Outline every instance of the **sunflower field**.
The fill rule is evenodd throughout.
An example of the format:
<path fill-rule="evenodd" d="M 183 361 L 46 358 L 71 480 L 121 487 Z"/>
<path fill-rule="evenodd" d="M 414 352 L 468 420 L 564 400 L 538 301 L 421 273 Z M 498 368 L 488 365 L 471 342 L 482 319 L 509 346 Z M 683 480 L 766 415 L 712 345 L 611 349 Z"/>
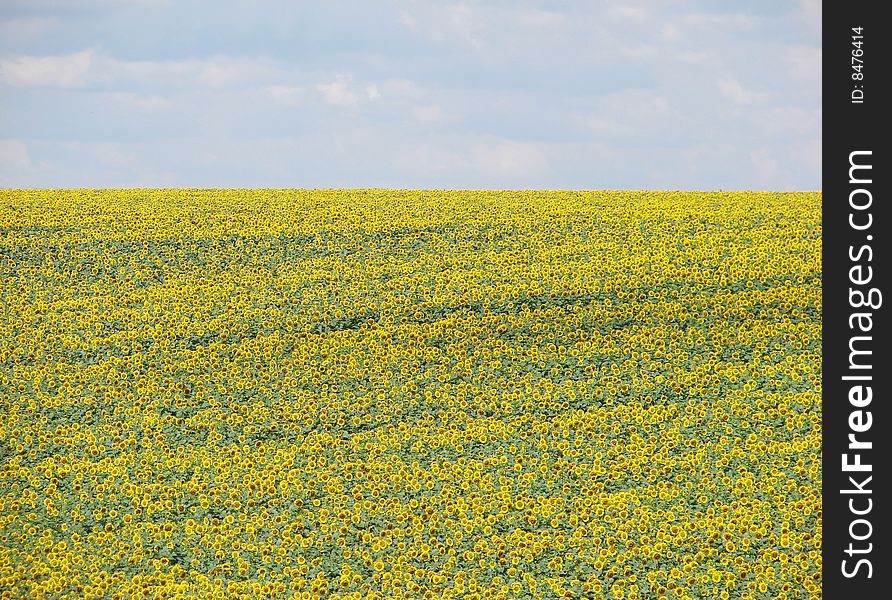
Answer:
<path fill-rule="evenodd" d="M 609 191 L 179 190 L 0 190 L 0 598 L 423 598 L 796 599 L 821 597 L 821 193 Z"/>

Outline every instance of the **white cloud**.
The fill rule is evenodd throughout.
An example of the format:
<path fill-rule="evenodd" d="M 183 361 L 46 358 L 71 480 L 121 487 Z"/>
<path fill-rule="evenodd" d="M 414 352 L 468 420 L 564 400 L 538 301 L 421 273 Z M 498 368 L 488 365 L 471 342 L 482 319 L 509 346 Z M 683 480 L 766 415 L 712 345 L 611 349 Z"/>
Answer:
<path fill-rule="evenodd" d="M 52 10 L 81 10 L 113 7 L 117 5 L 155 6 L 153 7 L 167 6 L 171 4 L 171 0 L 79 0 L 75 1 L 71 0 L 4 0 L 7 4 L 23 6 L 31 9 Z"/>
<path fill-rule="evenodd" d="M 789 64 L 793 76 L 801 80 L 820 83 L 822 74 L 822 49 L 817 47 L 797 45 L 790 48 L 786 51 L 785 57 Z"/>
<path fill-rule="evenodd" d="M 131 153 L 127 151 L 127 144 L 109 143 L 105 142 L 97 143 L 63 142 L 58 145 L 70 152 L 78 154 L 86 158 L 103 167 L 119 168 L 124 167 L 132 167 L 136 162 L 135 158 Z"/>
<path fill-rule="evenodd" d="M 660 94 L 649 90 L 625 90 L 620 92 L 606 95 L 599 100 L 594 111 L 580 120 L 581 126 L 599 137 L 609 137 L 618 138 L 622 136 L 650 134 L 655 133 L 674 121 L 677 116 L 669 101 Z"/>
<path fill-rule="evenodd" d="M 267 73 L 274 74 L 276 70 L 263 65 L 259 65 L 256 61 L 225 58 L 214 58 L 201 63 L 198 69 L 198 81 L 210 86 L 221 86 L 236 85 L 250 82 L 262 77 L 262 73 L 258 73 L 257 69 L 266 70 Z"/>
<path fill-rule="evenodd" d="M 431 123 L 439 121 L 442 117 L 442 109 L 437 105 L 431 105 L 429 106 L 423 106 L 415 107 L 412 112 L 415 120 L 425 123 Z"/>
<path fill-rule="evenodd" d="M 543 174 L 547 167 L 547 161 L 542 151 L 534 143 L 527 143 L 510 140 L 496 140 L 494 141 L 479 142 L 472 147 L 471 152 L 473 164 L 478 171 L 497 177 L 527 177 Z"/>
<path fill-rule="evenodd" d="M 685 36 L 681 28 L 676 24 L 671 22 L 663 25 L 660 31 L 659 37 L 663 41 L 669 43 L 677 42 L 683 40 Z"/>
<path fill-rule="evenodd" d="M 822 108 L 807 108 L 795 106 L 762 106 L 753 109 L 747 115 L 753 130 L 758 131 L 760 135 L 770 138 L 783 139 L 809 138 L 821 129 Z"/>
<path fill-rule="evenodd" d="M 604 136 L 609 137 L 618 137 L 629 134 L 635 130 L 632 124 L 623 122 L 609 116 L 604 116 L 596 115 L 583 118 L 580 120 L 581 126 L 596 136 L 600 137 Z"/>
<path fill-rule="evenodd" d="M 823 156 L 821 139 L 815 139 L 804 142 L 802 150 L 800 154 L 803 162 L 812 172 L 821 173 Z M 815 189 L 821 188 L 818 184 Z"/>
<path fill-rule="evenodd" d="M 483 45 L 481 38 L 485 20 L 481 9 L 466 2 L 443 4 L 431 4 L 420 6 L 414 5 L 412 11 L 403 10 L 398 13 L 397 19 L 400 24 L 409 31 L 416 34 L 425 36 L 431 41 L 441 44 L 455 42 L 475 48 L 479 48 Z"/>
<path fill-rule="evenodd" d="M 704 65 L 716 61 L 716 55 L 708 52 L 692 50 L 682 50 L 670 53 L 667 56 L 679 63 L 686 63 L 696 65 Z"/>
<path fill-rule="evenodd" d="M 15 180 L 7 167 L 1 180 L 90 185 L 130 182 L 220 185 L 295 184 L 354 185 L 388 182 L 400 186 L 662 186 L 674 188 L 747 187 L 750 181 L 813 188 L 820 177 L 820 0 L 797 0 L 781 10 L 759 3 L 731 9 L 667 0 L 627 3 L 554 3 L 409 0 L 372 9 L 359 2 L 349 14 L 325 4 L 307 23 L 301 10 L 249 11 L 241 0 L 222 0 L 198 20 L 192 3 L 177 4 L 168 11 L 133 4 L 159 5 L 153 0 L 11 0 L 29 9 L 14 12 L 41 16 L 0 21 L 0 137 L 18 140 L 3 142 L 3 158 L 10 164 L 32 166 Z M 64 148 L 52 140 L 76 140 L 84 144 L 123 141 L 121 147 Z M 170 23 L 169 37 L 152 35 Z M 771 56 L 778 68 L 762 69 Z"/>
<path fill-rule="evenodd" d="M 135 107 L 147 111 L 155 111 L 168 109 L 172 107 L 172 102 L 167 98 L 155 95 L 145 95 L 128 92 L 111 93 L 111 98 L 117 102 L 125 105 Z"/>
<path fill-rule="evenodd" d="M 740 105 L 759 104 L 766 102 L 769 98 L 769 94 L 765 92 L 760 92 L 748 89 L 744 87 L 735 79 L 729 76 L 724 76 L 718 80 L 718 86 L 723 95 L 724 95 L 733 102 Z"/>
<path fill-rule="evenodd" d="M 354 85 L 352 75 L 335 75 L 334 80 L 310 86 L 296 85 L 271 85 L 263 88 L 263 95 L 279 104 L 290 107 L 305 106 L 315 93 L 316 98 L 321 100 L 326 104 L 343 108 L 357 106 L 361 100 L 373 101 L 380 99 L 382 95 L 377 85 L 369 84 L 359 89 Z"/>
<path fill-rule="evenodd" d="M 822 0 L 799 0 L 798 2 L 800 9 L 800 18 L 809 29 L 814 32 L 820 35 L 822 24 Z"/>
<path fill-rule="evenodd" d="M 72 88 L 85 86 L 89 80 L 94 61 L 94 54 L 91 49 L 66 55 L 39 57 L 27 56 L 0 59 L 0 84 L 16 87 L 53 87 Z"/>
<path fill-rule="evenodd" d="M 477 36 L 481 28 L 481 24 L 480 17 L 477 10 L 471 8 L 468 3 L 464 2 L 450 5 L 446 8 L 447 21 L 446 22 L 452 33 L 457 34 L 462 39 L 474 46 L 479 46 L 480 42 Z"/>
<path fill-rule="evenodd" d="M 239 87 L 280 80 L 288 75 L 284 69 L 266 60 L 214 56 L 206 59 L 191 59 L 172 61 L 122 61 L 106 57 L 99 64 L 106 78 L 159 87 L 176 86 L 193 87 L 197 86 L 216 87 Z"/>
<path fill-rule="evenodd" d="M 669 115 L 671 110 L 668 101 L 660 94 L 654 91 L 633 89 L 619 92 L 606 96 L 605 101 L 606 107 L 613 112 L 628 116 L 633 116 L 651 118 L 663 118 Z"/>
<path fill-rule="evenodd" d="M 756 25 L 756 20 L 752 17 L 740 13 L 724 14 L 702 13 L 691 13 L 668 19 L 660 28 L 659 37 L 663 42 L 672 43 L 683 43 L 693 39 L 698 39 L 705 35 L 719 35 L 727 37 L 729 31 L 752 30 Z"/>
<path fill-rule="evenodd" d="M 15 139 L 2 139 L 0 142 L 0 169 L 7 171 L 28 169 L 32 166 L 32 162 L 27 147 L 23 141 Z"/>
<path fill-rule="evenodd" d="M 563 28 L 571 22 L 567 14 L 553 11 L 537 9 L 520 9 L 514 16 L 514 21 L 519 25 L 526 28 L 541 29 Z"/>
<path fill-rule="evenodd" d="M 340 76 L 333 82 L 321 84 L 317 84 L 315 87 L 325 102 L 334 106 L 341 107 L 354 107 L 358 102 L 358 97 L 350 88 L 351 76 Z"/>
<path fill-rule="evenodd" d="M 418 33 L 420 30 L 420 25 L 417 18 L 405 10 L 400 10 L 397 15 L 397 21 L 408 30 L 414 33 Z"/>
<path fill-rule="evenodd" d="M 36 39 L 53 29 L 59 23 L 54 19 L 43 17 L 26 17 L 0 21 L 0 37 L 5 45 L 18 44 Z"/>
<path fill-rule="evenodd" d="M 767 182 L 767 186 L 772 187 L 776 186 L 780 168 L 778 161 L 774 158 L 769 150 L 764 148 L 761 148 L 750 152 L 750 158 L 754 168 L 757 179 L 761 182 Z"/>
<path fill-rule="evenodd" d="M 44 87 L 77 88 L 99 83 L 106 84 L 163 87 L 233 87 L 249 85 L 287 77 L 290 73 L 268 61 L 217 56 L 204 59 L 193 59 L 162 61 L 124 61 L 99 53 L 91 48 L 70 54 L 47 56 L 22 56 L 0 59 L 0 83 L 15 87 Z"/>
<path fill-rule="evenodd" d="M 291 107 L 299 106 L 303 101 L 305 94 L 304 89 L 298 86 L 282 85 L 273 85 L 264 88 L 264 94 L 270 99 L 277 103 Z"/>
<path fill-rule="evenodd" d="M 406 79 L 392 79 L 384 82 L 378 86 L 386 96 L 393 96 L 414 98 L 418 96 L 421 92 L 417 85 L 411 81 Z"/>
<path fill-rule="evenodd" d="M 743 30 L 749 30 L 754 28 L 756 24 L 756 19 L 748 15 L 737 13 L 724 14 L 706 13 L 693 13 L 682 16 L 677 22 L 681 28 L 691 30 L 704 30 L 715 31 L 720 29 Z"/>
<path fill-rule="evenodd" d="M 644 8 L 621 4 L 617 4 L 609 8 L 610 12 L 617 17 L 621 19 L 640 20 L 647 19 L 648 13 Z"/>

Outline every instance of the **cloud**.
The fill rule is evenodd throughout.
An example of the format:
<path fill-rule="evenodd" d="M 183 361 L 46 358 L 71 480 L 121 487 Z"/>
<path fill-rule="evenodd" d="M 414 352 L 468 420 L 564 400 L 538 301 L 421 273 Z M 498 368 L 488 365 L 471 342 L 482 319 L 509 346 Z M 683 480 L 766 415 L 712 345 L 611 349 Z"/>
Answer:
<path fill-rule="evenodd" d="M 822 24 L 822 0 L 798 0 L 799 7 L 800 11 L 799 16 L 803 23 L 812 31 L 820 35 Z"/>
<path fill-rule="evenodd" d="M 544 155 L 535 144 L 518 142 L 510 140 L 496 140 L 492 141 L 479 142 L 471 148 L 471 154 L 474 167 L 480 172 L 498 177 L 525 177 L 542 175 L 547 168 L 547 161 Z"/>
<path fill-rule="evenodd" d="M 333 80 L 318 83 L 312 86 L 321 100 L 328 105 L 340 108 L 352 108 L 357 106 L 363 101 L 376 101 L 382 98 L 381 86 L 373 83 L 362 84 L 354 82 L 353 75 L 341 73 L 334 76 Z M 391 90 L 394 86 L 389 86 Z"/>
<path fill-rule="evenodd" d="M 0 139 L 0 169 L 4 170 L 19 170 L 28 169 L 32 166 L 32 162 L 27 147 L 23 141 L 15 139 Z"/>
<path fill-rule="evenodd" d="M 802 149 L 800 154 L 803 164 L 807 166 L 812 171 L 820 173 L 822 169 L 823 152 L 822 151 L 822 140 L 818 137 L 817 139 L 807 140 L 802 143 Z M 813 189 L 820 189 L 819 185 Z"/>
<path fill-rule="evenodd" d="M 610 7 L 610 13 L 615 16 L 621 19 L 640 20 L 646 19 L 648 17 L 648 13 L 644 8 L 621 4 L 618 4 Z"/>
<path fill-rule="evenodd" d="M 632 139 L 657 135 L 677 125 L 678 116 L 668 100 L 663 95 L 651 90 L 623 90 L 625 91 L 608 94 L 599 99 L 591 112 L 580 119 L 580 125 L 599 139 L 621 139 L 627 142 Z"/>
<path fill-rule="evenodd" d="M 57 26 L 58 20 L 45 17 L 24 17 L 22 18 L 16 18 L 0 21 L 0 39 L 3 45 L 10 46 L 32 41 L 39 38 Z"/>
<path fill-rule="evenodd" d="M 551 10 L 543 10 L 535 8 L 529 9 L 522 8 L 515 13 L 514 18 L 514 22 L 519 26 L 532 29 L 540 29 L 563 28 L 570 24 L 570 20 L 567 14 L 558 12 Z"/>
<path fill-rule="evenodd" d="M 215 56 L 204 59 L 189 59 L 174 61 L 126 61 L 107 56 L 92 49 L 88 49 L 68 54 L 47 56 L 20 56 L 0 59 L 0 84 L 16 87 L 44 87 L 75 88 L 93 85 L 138 85 L 158 88 L 171 87 L 239 87 L 282 78 L 289 74 L 283 69 L 265 60 Z"/>
<path fill-rule="evenodd" d="M 668 19 L 660 28 L 659 38 L 664 42 L 673 43 L 684 43 L 692 39 L 698 39 L 705 34 L 714 37 L 720 35 L 726 37 L 731 32 L 754 29 L 756 25 L 756 19 L 748 15 L 737 13 L 724 14 L 706 13 L 690 13 Z"/>
<path fill-rule="evenodd" d="M 426 123 L 431 123 L 439 121 L 442 117 L 442 109 L 437 105 L 431 105 L 429 106 L 420 106 L 413 109 L 412 113 L 415 120 Z"/>
<path fill-rule="evenodd" d="M 174 61 L 122 61 L 105 57 L 99 64 L 98 73 L 101 79 L 110 79 L 116 81 L 137 83 L 158 88 L 167 87 L 242 87 L 280 80 L 287 76 L 287 71 L 267 60 L 221 56 L 214 56 L 203 59 L 190 59 Z"/>
<path fill-rule="evenodd" d="M 606 137 L 619 137 L 631 134 L 635 130 L 632 125 L 610 117 L 609 115 L 595 115 L 581 118 L 581 126 L 599 138 Z"/>
<path fill-rule="evenodd" d="M 566 3 L 409 0 L 373 8 L 362 2 L 314 7 L 266 0 L 261 11 L 239 0 L 171 3 L 101 0 L 9 0 L 0 15 L 15 16 L 0 22 L 0 135 L 9 164 L 31 164 L 22 174 L 4 169 L 0 184 L 111 185 L 137 182 L 184 185 L 380 185 L 436 187 L 666 187 L 680 189 L 788 186 L 820 188 L 821 41 L 819 0 L 799 0 L 783 7 L 761 2 L 728 10 L 711 4 L 659 0 L 643 3 Z"/>
<path fill-rule="evenodd" d="M 162 96 L 152 95 L 145 95 L 127 92 L 119 92 L 109 95 L 113 100 L 123 105 L 133 107 L 147 111 L 157 111 L 172 108 L 173 105 L 171 100 Z"/>
<path fill-rule="evenodd" d="M 785 57 L 789 65 L 792 76 L 802 81 L 815 82 L 820 82 L 822 74 L 822 49 L 818 47 L 798 45 L 788 49 Z"/>
<path fill-rule="evenodd" d="M 760 148 L 749 153 L 750 157 L 755 173 L 756 180 L 760 181 L 769 182 L 769 186 L 773 188 L 780 187 L 778 183 L 778 179 L 780 172 L 780 165 L 769 150 L 765 148 Z"/>
<path fill-rule="evenodd" d="M 282 85 L 267 86 L 263 90 L 264 94 L 270 99 L 277 103 L 291 107 L 299 106 L 302 102 L 306 93 L 303 88 L 298 86 Z"/>
<path fill-rule="evenodd" d="M 475 47 L 479 47 L 482 43 L 478 38 L 481 28 L 480 16 L 477 10 L 473 8 L 467 3 L 463 2 L 461 3 L 448 5 L 445 10 L 447 18 L 444 23 L 446 27 L 446 32 L 453 35 Z"/>
<path fill-rule="evenodd" d="M 93 10 L 127 5 L 153 7 L 167 6 L 171 4 L 171 0 L 48 0 L 4 0 L 8 5 L 25 7 L 34 10 L 61 11 Z"/>
<path fill-rule="evenodd" d="M 343 108 L 356 106 L 359 100 L 358 96 L 350 89 L 350 85 L 352 77 L 348 75 L 338 76 L 336 81 L 316 85 L 315 88 L 327 104 Z"/>
<path fill-rule="evenodd" d="M 770 95 L 765 92 L 760 92 L 744 88 L 735 78 L 728 76 L 724 76 L 718 82 L 718 86 L 723 95 L 729 99 L 734 103 L 739 105 L 760 104 L 764 103 L 769 99 Z"/>
<path fill-rule="evenodd" d="M 765 139 L 785 139 L 810 138 L 821 129 L 822 108 L 806 108 L 795 106 L 762 106 L 753 108 L 752 112 L 747 113 L 747 119 L 750 123 L 750 129 Z"/>
<path fill-rule="evenodd" d="M 41 57 L 27 56 L 0 59 L 0 84 L 16 87 L 57 87 L 66 88 L 83 87 L 88 83 L 94 63 L 94 54 L 91 49 L 66 55 Z"/>
<path fill-rule="evenodd" d="M 422 92 L 414 82 L 403 78 L 397 79 L 387 79 L 375 87 L 384 91 L 383 94 L 387 96 L 406 98 L 417 98 Z"/>
<path fill-rule="evenodd" d="M 134 167 L 136 163 L 136 157 L 128 150 L 129 144 L 112 143 L 102 142 L 98 143 L 68 142 L 60 142 L 57 147 L 63 151 L 79 155 L 91 163 L 103 168 L 124 168 L 129 169 Z"/>
<path fill-rule="evenodd" d="M 421 30 L 421 25 L 416 17 L 406 10 L 400 10 L 397 15 L 397 22 L 410 32 L 417 33 Z"/>
<path fill-rule="evenodd" d="M 479 6 L 473 6 L 465 1 L 458 3 L 413 5 L 412 10 L 401 10 L 398 14 L 398 23 L 412 33 L 425 36 L 427 40 L 439 44 L 457 43 L 479 49 L 483 45 L 482 38 L 484 28 L 485 18 L 483 11 Z"/>

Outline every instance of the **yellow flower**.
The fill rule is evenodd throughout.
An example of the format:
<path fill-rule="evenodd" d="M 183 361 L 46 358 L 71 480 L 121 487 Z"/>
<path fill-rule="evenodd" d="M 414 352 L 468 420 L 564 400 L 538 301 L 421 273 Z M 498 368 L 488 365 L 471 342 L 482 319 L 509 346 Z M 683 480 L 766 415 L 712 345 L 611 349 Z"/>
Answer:
<path fill-rule="evenodd" d="M 698 597 L 705 584 L 724 598 L 794 597 L 794 588 L 814 595 L 820 581 L 821 193 L 542 192 L 343 190 L 0 190 L 5 253 L 0 253 L 0 340 L 0 363 L 16 367 L 0 374 L 7 419 L 0 437 L 19 458 L 8 475 L 26 483 L 0 499 L 0 512 L 29 572 L 56 565 L 46 580 L 14 583 L 10 594 L 58 596 L 78 586 L 94 595 L 222 597 L 417 597 L 430 588 L 442 595 L 496 598 L 531 596 Z M 636 576 L 630 564 L 655 564 L 651 573 Z M 543 560 L 550 570 L 537 579 L 529 567 Z M 737 554 L 759 547 L 752 561 Z"/>

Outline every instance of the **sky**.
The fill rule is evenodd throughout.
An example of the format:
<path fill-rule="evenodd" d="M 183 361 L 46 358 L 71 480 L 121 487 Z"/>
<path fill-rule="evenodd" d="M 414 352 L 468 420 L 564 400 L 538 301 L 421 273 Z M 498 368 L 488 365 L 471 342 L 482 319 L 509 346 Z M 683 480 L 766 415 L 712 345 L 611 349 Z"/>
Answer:
<path fill-rule="evenodd" d="M 819 190 L 821 186 L 821 0 L 683 1 L 449 1 L 95 0 L 0 0 L 0 187 L 214 187 L 516 189 Z"/>

